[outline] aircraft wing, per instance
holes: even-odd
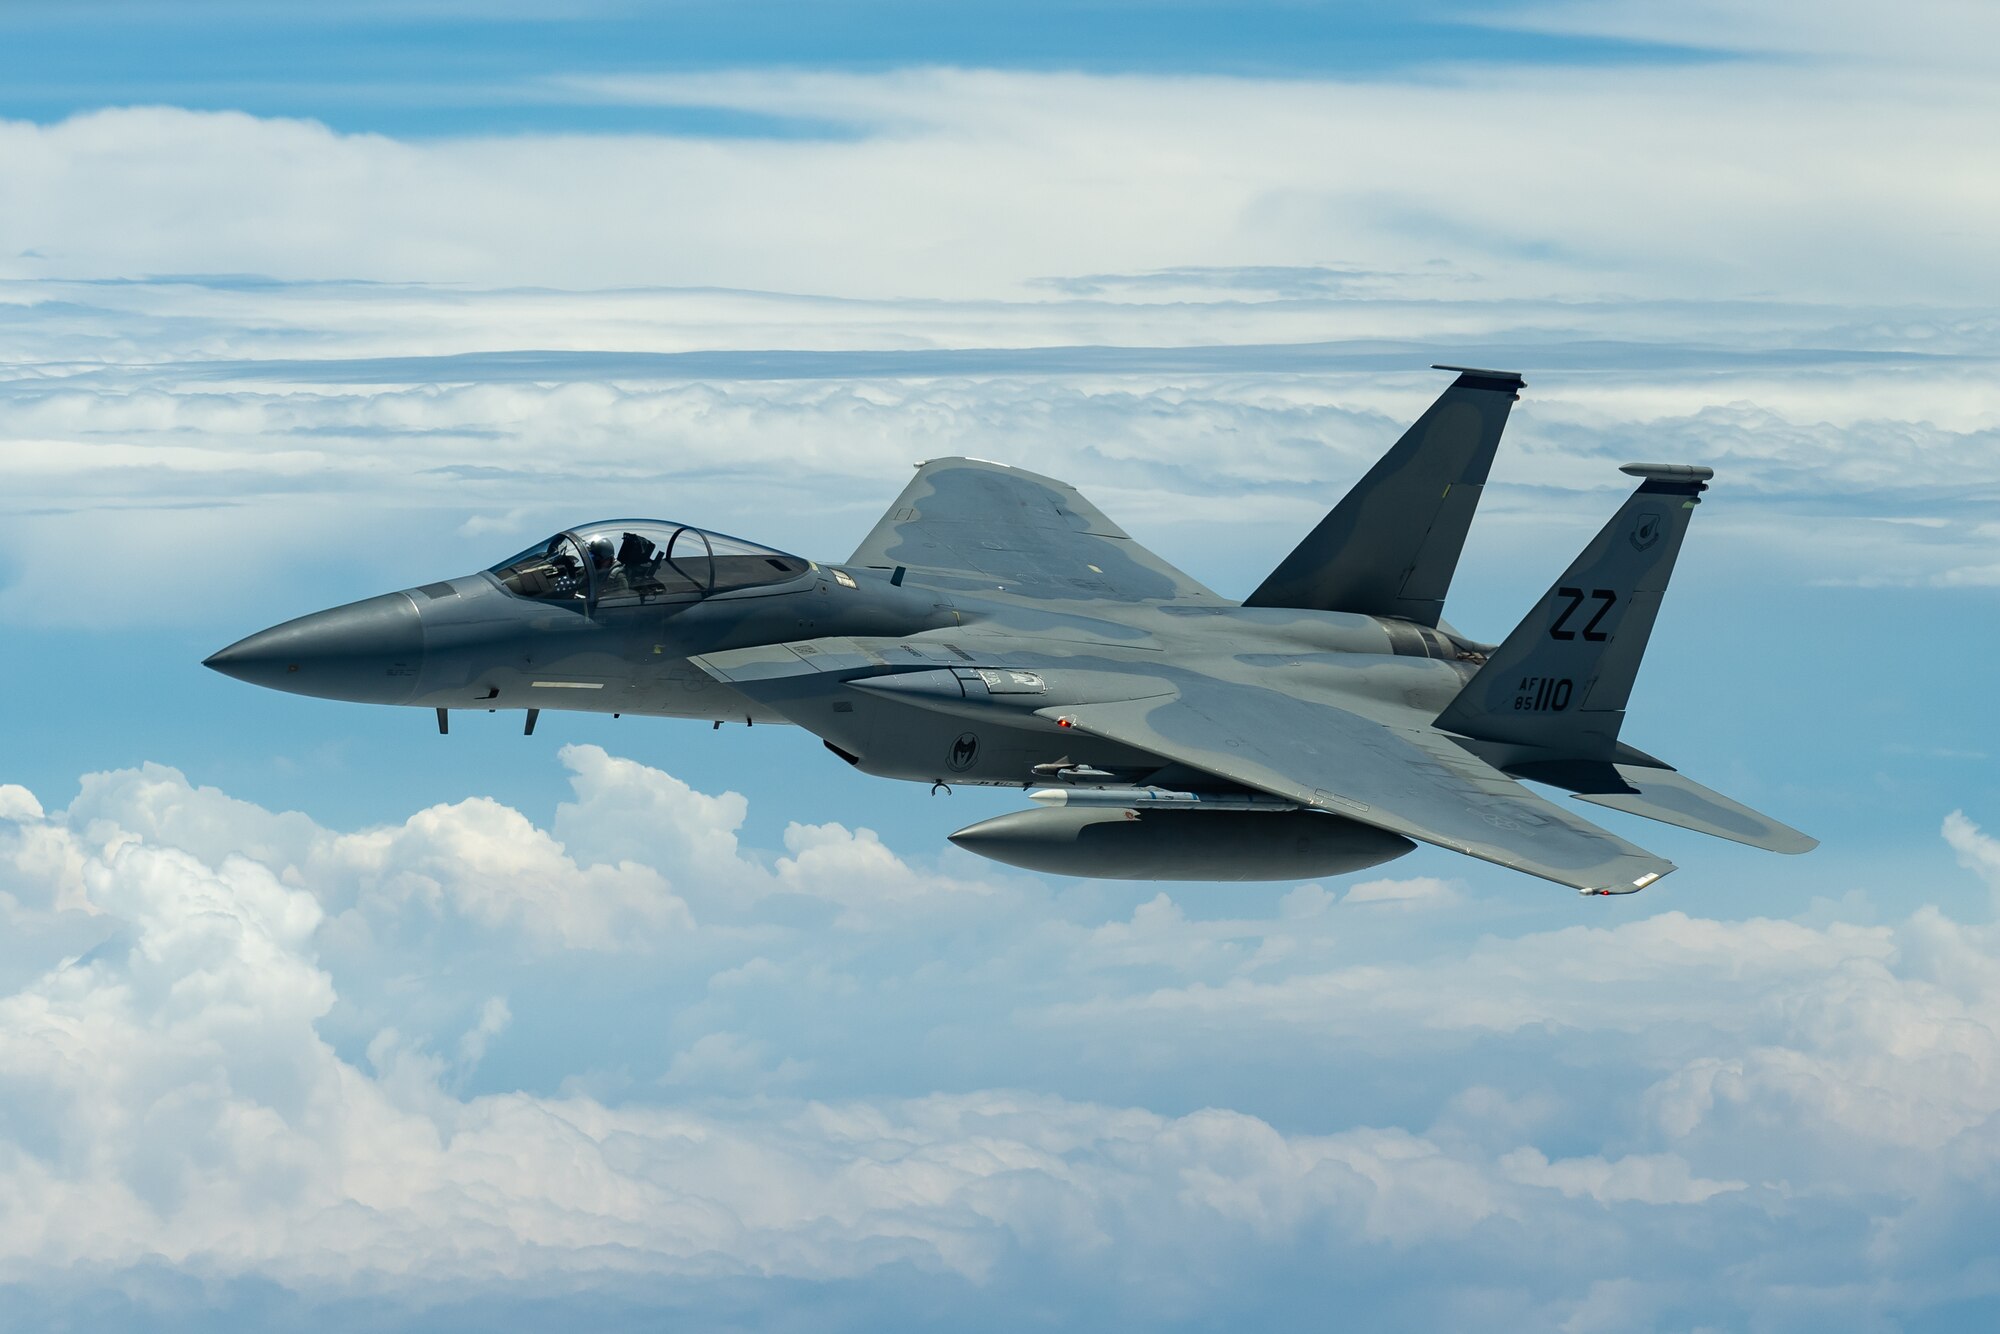
[[[1031,472],[965,457],[927,461],[847,563],[885,569],[900,566],[918,571],[963,577],[1028,598],[1146,601],[1215,597],[1208,589],[1139,544],[1067,484]]]
[[[1204,677],[1179,677],[1177,694],[1121,702],[1049,707],[1043,716],[1069,719],[1071,726],[1284,798],[1586,891],[1630,893],[1673,871],[1674,866],[1543,799],[1431,729],[1394,727],[1326,703],[1313,702],[1267,688]]]

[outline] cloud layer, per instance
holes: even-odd
[[[1508,934],[1503,901],[1430,881],[1294,888],[1265,917],[1217,918],[1212,893],[1190,887],[1108,916],[1090,893],[911,864],[864,831],[793,826],[779,852],[739,844],[746,806],[592,747],[564,751],[574,795],[547,829],[488,800],[422,810],[395,827],[344,833],[242,802],[160,767],[90,776],[70,809],[50,815],[22,788],[0,789],[0,909],[8,942],[0,1017],[0,1278],[30,1293],[160,1260],[223,1285],[270,1279],[305,1296],[360,1289],[465,1297],[491,1282],[718,1281],[734,1274],[884,1287],[912,1268],[1014,1310],[1038,1283],[1129,1319],[1221,1315],[1249,1269],[1297,1300],[1336,1300],[1396,1321],[1438,1319],[1481,1302],[1535,1324],[1794,1323],[1854,1301],[1883,1320],[1947,1298],[1995,1296],[1972,1240],[2000,1202],[2000,935],[1928,908],[1874,925],[1858,898],[1813,920],[1710,920],[1671,910],[1609,926]],[[2000,844],[1959,814],[1944,832],[1967,866],[2000,895]],[[1162,1066],[1221,1077],[1195,1104]],[[1379,1278],[1428,1271],[1422,1291],[1385,1291]],[[1410,930],[1413,915],[1464,919],[1459,931]],[[959,1082],[1011,1069],[1005,1086]]]
[[[316,123],[142,106],[85,113],[53,126],[0,125],[0,167],[17,186],[0,234],[0,274],[19,277],[251,271],[291,279],[358,278],[572,286],[650,283],[913,297],[1007,296],[1032,279],[1217,265],[1334,265],[1403,275],[1409,295],[1448,295],[1470,275],[1484,296],[1541,296],[1610,290],[1636,295],[1991,302],[1982,245],[2000,199],[1975,169],[1995,107],[1991,84],[1946,61],[1932,68],[1754,60],[1616,69],[1456,69],[1406,81],[1307,81],[918,69],[862,74],[768,71],[562,80],[569,96],[803,118],[852,127],[852,137],[815,141],[552,135],[415,142],[331,131]],[[1930,49],[1948,56],[1952,35],[1934,31]]]
[[[203,580],[104,581],[89,599],[46,599],[92,532],[112,532],[121,548],[257,552],[231,570],[232,588],[251,603],[318,584],[338,547],[351,582],[325,591],[322,603],[467,570],[578,520],[641,508],[769,538],[769,514],[787,515],[785,541],[822,560],[844,555],[892,497],[911,459],[963,453],[1015,462],[1066,477],[1144,539],[1179,553],[1215,586],[1247,588],[1424,407],[1443,379],[1422,367],[1439,358],[1524,366],[1530,375],[1475,539],[1553,573],[1606,510],[1617,464],[1636,457],[1702,460],[1719,469],[1718,505],[1700,543],[1802,582],[1965,588],[1995,583],[2000,418],[1982,389],[1994,331],[1911,310],[1891,344],[1943,340],[1952,352],[1880,352],[1886,311],[1771,306],[1697,339],[1684,312],[1608,302],[1585,306],[1211,298],[1157,309],[1100,299],[931,306],[669,291],[531,294],[415,287],[32,283],[12,286],[16,365],[0,379],[0,461],[14,480],[15,510],[0,537],[11,558],[0,613],[12,619],[194,623],[223,609]],[[1535,552],[1552,510],[1567,515],[1573,532]],[[713,348],[685,367],[669,355],[707,340]],[[1775,360],[1770,343],[1817,344]]]

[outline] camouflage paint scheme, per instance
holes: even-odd
[[[1241,604],[1217,595],[1139,544],[1065,483],[1016,468],[964,458],[927,461],[848,561],[826,566],[677,525],[624,520],[563,533],[509,565],[307,616],[249,637],[206,661],[231,676],[299,694],[438,709],[523,709],[570,709],[803,726],[863,773],[927,783],[1034,787],[1038,806],[959,831],[953,841],[995,859],[1059,873],[1162,879],[1304,878],[1371,866],[1426,842],[1600,895],[1644,888],[1674,867],[1522,786],[1535,780],[1605,806],[1779,852],[1806,852],[1814,840],[1707,789],[1618,739],[1626,704],[1664,589],[1709,470],[1682,465],[1628,465],[1640,486],[1502,645],[1472,643],[1440,619],[1443,603],[1520,378],[1512,373],[1459,369],[1457,380],[1261,586]]]

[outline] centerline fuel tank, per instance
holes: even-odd
[[[1379,828],[1326,813],[1308,811],[1192,810],[1088,805],[1049,807],[1013,812],[969,826],[950,836],[952,843],[978,855],[1021,868],[1055,874],[1106,879],[1216,881],[1294,880],[1351,873],[1399,857],[1416,847],[1411,840]]]

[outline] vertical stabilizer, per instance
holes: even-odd
[[[1481,740],[1539,747],[1571,759],[1612,760],[1632,686],[1692,514],[1712,470],[1702,466],[1631,464],[1621,469],[1643,483],[1435,722],[1438,728]]]
[[[1250,606],[1329,610],[1401,618],[1427,626],[1436,626],[1506,420],[1524,382],[1516,373],[1440,366],[1461,374],[1244,603]]]

